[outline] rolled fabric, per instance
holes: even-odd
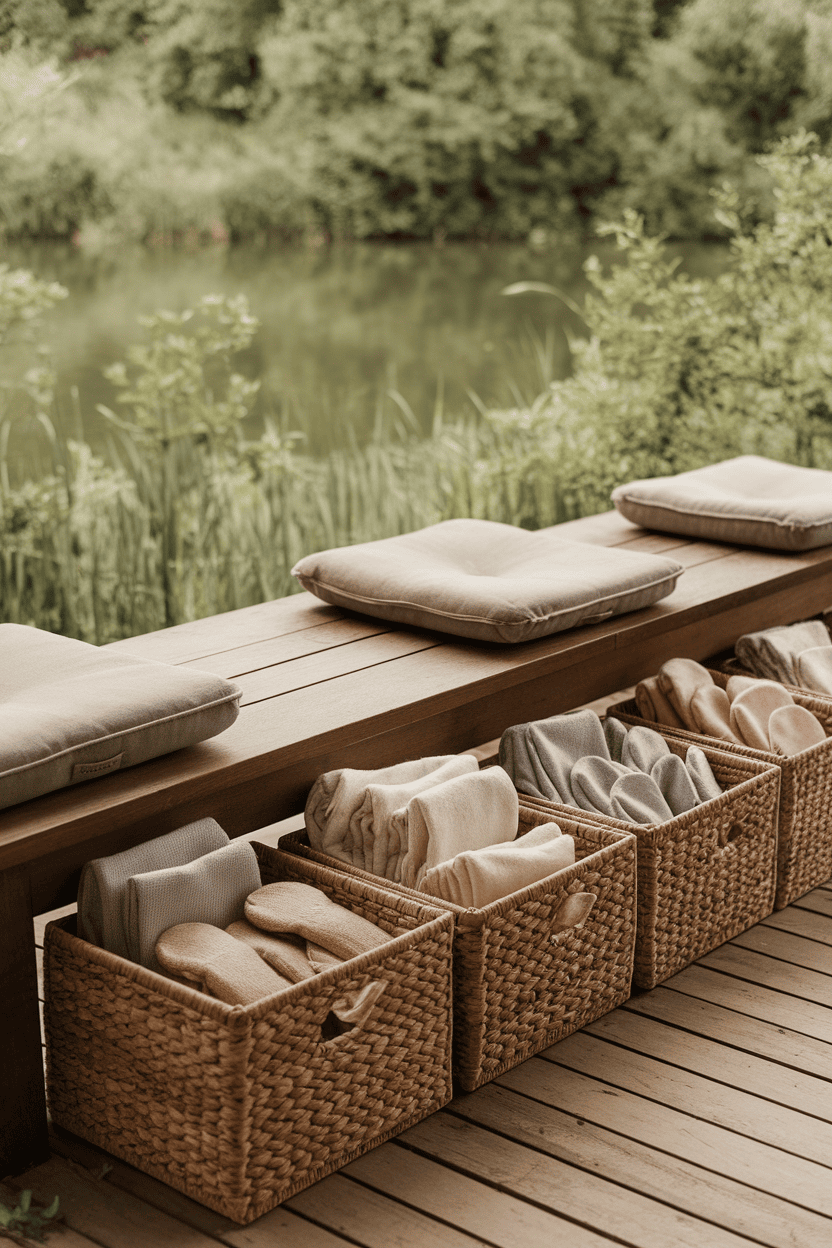
[[[377,948],[393,938],[375,924],[331,900],[324,892],[312,886],[293,881],[283,881],[264,886],[252,892],[245,903],[245,916],[248,922],[265,931],[299,935],[344,960]]]
[[[701,734],[738,744],[744,743],[731,717],[732,708],[725,690],[712,683],[708,685],[701,685],[693,693],[689,708],[691,719],[696,726],[695,730]]]
[[[682,759],[677,755],[669,752],[657,759],[650,773],[674,816],[680,815],[699,805],[699,797],[692,779],[688,772]]]
[[[627,774],[630,769],[621,763],[595,756],[587,756],[575,762],[570,777],[570,783],[575,805],[581,809],[610,816],[614,815],[610,794],[613,785],[620,776]]]
[[[635,699],[640,716],[649,721],[676,728],[685,728],[685,723],[676,712],[659,685],[657,676],[652,676],[640,681],[635,688]]]
[[[614,762],[621,763],[623,746],[627,736],[627,729],[624,724],[614,717],[607,716],[604,720],[602,725],[610,759]]]
[[[394,813],[405,806],[411,797],[457,776],[479,771],[479,763],[473,755],[464,754],[452,757],[438,768],[408,783],[395,785],[369,784],[364,791],[363,800],[351,816],[350,825],[353,847],[361,846],[363,855],[360,865],[368,872],[391,879],[395,879],[395,866],[403,854],[395,832],[391,839],[391,821]]]
[[[759,683],[759,678],[740,675],[733,675],[728,680],[725,689],[729,702],[733,702],[736,697],[746,689],[754,686]]]
[[[530,796],[545,797],[539,790],[537,776],[532,764],[527,744],[526,735],[529,724],[524,723],[509,727],[502,733],[499,749],[499,763],[510,777],[517,791]],[[550,795],[548,800],[561,801],[560,795],[554,797]]]
[[[552,794],[541,792],[541,796],[570,805],[576,805],[570,784],[571,771],[577,761],[585,756],[610,757],[607,742],[599,716],[592,710],[580,710],[533,722],[528,726],[527,741],[531,761],[543,789],[547,781],[552,789]]]
[[[77,935],[89,942],[125,958],[129,958],[127,927],[127,885],[131,876],[150,871],[182,866],[230,843],[228,836],[214,819],[207,818],[189,824],[157,838],[117,854],[89,861],[83,866],[78,893]]]
[[[504,842],[476,850],[463,851],[451,860],[438,864],[425,872],[420,884],[421,891],[463,907],[482,908],[575,863],[574,838],[563,834],[556,823],[539,826],[510,842]]]
[[[314,783],[307,798],[304,815],[307,832],[312,847],[350,865],[363,866],[364,844],[353,846],[350,825],[351,816],[361,803],[368,784],[397,784],[408,783],[427,775],[455,757],[451,754],[408,761],[385,768],[373,770],[339,769],[322,774]]]
[[[793,625],[776,627],[745,635],[739,638],[735,646],[735,653],[744,665],[759,676],[793,685],[800,685],[797,656],[809,649],[830,646],[830,635],[822,621],[810,620]]]
[[[500,767],[492,767],[479,772],[457,777],[412,798],[406,807],[393,816],[392,822],[405,849],[401,871],[402,883],[411,888],[417,887],[425,871],[463,851],[515,839],[520,808],[517,793],[506,772]]]
[[[826,735],[822,726],[815,716],[806,708],[795,704],[776,708],[769,717],[768,730],[771,751],[784,756],[793,756],[826,740]]]
[[[630,823],[641,825],[661,824],[672,818],[673,814],[654,779],[640,772],[629,772],[617,780],[611,791],[611,801],[616,818]]]
[[[242,918],[245,898],[262,884],[255,852],[248,841],[235,841],[184,865],[135,875],[127,882],[127,932],[128,958],[150,969],[159,970],[155,953],[156,944],[162,932],[180,924],[201,923],[224,929],[235,920]]]
[[[267,965],[250,946],[211,924],[199,922],[189,922],[173,926],[160,934],[154,949],[154,960],[162,971],[192,982],[198,988],[231,1005],[248,1005],[291,986],[290,982]]]
[[[698,745],[690,745],[687,750],[685,761],[685,766],[696,790],[700,802],[705,802],[721,796],[722,790],[715,777],[707,757]]]
[[[696,690],[702,686],[713,686],[712,676],[703,666],[693,660],[682,658],[674,658],[664,663],[657,674],[658,686],[665,695],[677,715],[687,729],[694,732],[699,731],[690,710],[691,701]]]
[[[244,919],[232,923],[225,929],[228,935],[247,944],[267,963],[279,974],[292,983],[297,983],[312,977],[317,972],[307,953],[307,942],[301,938],[294,938],[263,931]]]
[[[800,653],[796,659],[796,673],[798,678],[795,683],[806,690],[819,692],[832,695],[832,645],[824,645],[810,648]]]
[[[771,749],[769,730],[769,722],[772,712],[778,708],[794,705],[791,695],[779,684],[769,681],[758,681],[755,686],[745,689],[738,694],[730,705],[731,726],[742,742],[752,748],[767,751]]]
[[[652,729],[637,724],[628,731],[622,750],[621,761],[627,768],[650,774],[655,763],[662,757],[670,754],[670,748],[662,736]]]

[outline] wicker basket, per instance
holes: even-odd
[[[300,878],[397,936],[390,943],[248,1007],[230,1006],[91,945],[73,935],[74,918],[47,925],[45,941],[45,1022],[49,1103],[54,1121],[231,1219],[244,1224],[447,1103],[451,1096],[451,917],[437,907],[389,893],[264,846],[256,846],[264,883]],[[367,1024],[333,1035],[331,1005],[339,996],[381,979],[386,985]]]
[[[734,744],[680,729],[661,727],[661,732],[678,740],[712,747],[739,757],[749,758],[781,769],[779,813],[779,834],[775,909],[781,909],[832,876],[832,699],[785,685],[795,702],[812,712],[819,719],[828,739],[795,756],[787,757]],[[634,699],[608,708],[608,714],[631,724],[657,725],[641,718]],[[711,670],[714,682],[724,689],[730,675]]]
[[[707,746],[703,748],[724,794],[660,825],[640,826],[581,811],[580,818],[602,826],[636,834],[638,846],[637,928],[633,980],[635,987],[649,990],[702,955],[769,915],[773,909],[777,837],[778,769],[755,760],[722,753]],[[525,796],[521,799],[559,821],[576,809]],[[684,758],[688,747],[661,730],[672,751]]]
[[[630,829],[615,830],[579,823],[573,811],[557,820],[563,831],[575,837],[576,864],[486,907],[465,909],[430,896],[429,902],[454,916],[454,1073],[461,1090],[470,1091],[621,1004],[630,994],[635,928],[635,840]],[[304,832],[282,837],[280,846],[310,862],[324,863],[350,877],[380,883],[378,878],[310,849]],[[597,899],[583,924],[552,935],[560,908],[569,895],[591,891]],[[553,815],[532,809],[521,800],[518,835],[551,820]],[[383,886],[415,901],[426,896],[385,880]]]

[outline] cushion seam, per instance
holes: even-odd
[[[741,520],[757,524],[778,526],[782,528],[807,530],[821,528],[832,525],[832,515],[826,520],[808,522],[783,520],[772,516],[765,517],[739,512],[714,512],[707,510],[695,509],[691,506],[678,506],[669,502],[649,500],[639,496],[616,492],[614,496],[614,502],[623,501],[634,505],[668,511],[695,519],[700,517],[726,522]]]
[[[64,749],[44,756],[40,758],[0,772],[0,778],[9,777],[60,759],[79,750],[96,746],[173,721],[238,700],[242,697],[242,689],[221,698],[176,712],[161,718],[152,719],[137,725],[77,743]]]
[[[410,608],[443,618],[502,626],[538,624],[590,607],[596,607],[611,601],[617,601],[629,594],[639,593],[678,578],[684,570],[680,565],[678,571],[670,572],[657,579],[608,594],[604,597],[528,618],[483,616],[470,614],[459,614],[425,605],[417,601],[364,596],[304,573],[303,579],[355,601],[386,606],[398,606]]]

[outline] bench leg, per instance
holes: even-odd
[[[0,1098],[0,1177],[16,1174],[47,1159],[49,1152],[38,1002],[37,972],[32,912],[27,871],[14,868],[0,873],[0,1068],[2,1083]]]

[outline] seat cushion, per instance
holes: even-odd
[[[749,455],[677,475],[631,482],[615,488],[611,498],[621,515],[644,527],[691,536],[773,549],[806,550],[832,543],[832,472],[800,467]]]
[[[65,786],[115,771],[214,736],[232,724],[238,715],[241,692],[233,683],[207,672],[158,663],[17,624],[1,624],[0,629],[0,809]]]
[[[385,619],[487,641],[522,642],[652,604],[672,591],[683,567],[671,560],[647,554],[568,541],[557,536],[556,530],[530,532],[508,525],[479,520],[457,518],[409,534],[308,555],[292,569],[303,587],[326,602]]]

